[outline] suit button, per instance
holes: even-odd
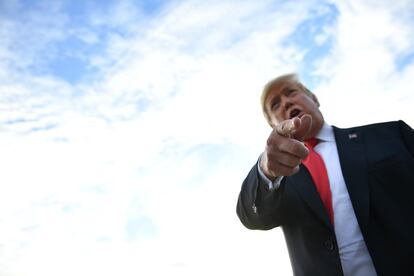
[[[330,251],[333,251],[335,247],[335,245],[333,241],[331,240],[326,240],[324,243],[325,247]]]

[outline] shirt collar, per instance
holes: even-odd
[[[332,126],[324,122],[324,123],[321,129],[317,134],[315,137],[320,140],[323,141],[330,142],[334,142],[335,140],[334,134]]]

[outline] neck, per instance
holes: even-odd
[[[315,137],[320,131],[322,128],[324,124],[324,121],[322,121],[318,124],[316,124],[311,126],[311,130],[309,131],[308,135],[305,136],[305,140],[308,140]]]

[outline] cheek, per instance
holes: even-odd
[[[284,110],[283,109],[279,109],[278,112],[275,113],[275,117],[278,121],[282,121],[286,120],[286,114]]]
[[[273,116],[272,115],[272,120],[275,124],[279,124],[281,122],[285,120],[284,116],[280,115],[281,114],[277,114]]]
[[[305,101],[304,100],[302,107],[303,107],[305,111],[310,112],[316,112],[314,111],[318,110],[318,106],[315,102],[310,99]]]
[[[273,118],[270,123],[271,126],[273,127],[277,125],[278,125],[278,121],[277,120]]]

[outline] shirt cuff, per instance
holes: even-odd
[[[273,182],[265,175],[260,167],[260,163],[262,156],[260,154],[259,161],[257,164],[258,170],[260,177],[267,186],[268,189],[270,190],[274,190],[279,188],[280,184],[284,177],[282,176],[277,176],[275,180]]]

